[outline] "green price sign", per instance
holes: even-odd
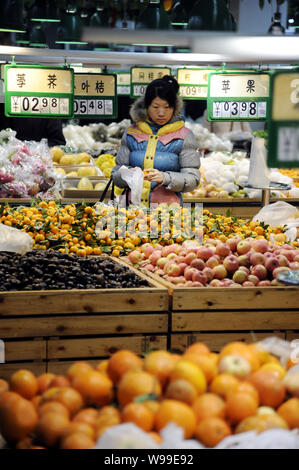
[[[95,118],[117,118],[116,74],[82,73],[75,73],[74,102],[74,114],[76,118],[84,119]]]
[[[166,67],[160,68],[162,67],[131,67],[131,88],[130,95],[133,99],[144,95],[147,85],[152,81],[156,79],[161,78],[165,75],[171,75],[171,69]]]
[[[228,73],[213,73],[209,74],[208,96],[207,103],[207,121],[234,121],[266,120],[269,106],[269,74],[265,72],[261,73],[252,71],[248,72]]]
[[[214,72],[216,69],[184,68],[179,68],[177,71],[177,80],[180,86],[179,91],[179,95],[182,99],[186,100],[191,99],[207,99],[208,93],[208,79],[209,73]]]
[[[271,77],[271,88],[272,100],[269,119],[267,123],[268,125],[267,163],[269,167],[280,167],[284,168],[293,167],[299,167],[299,71],[275,71]]]
[[[13,117],[37,117],[60,118],[73,118],[73,97],[74,81],[73,70],[68,68],[52,67],[36,65],[17,65],[5,65],[5,115]]]
[[[117,72],[117,95],[126,96],[124,95],[130,96],[130,92],[131,76],[130,72]]]

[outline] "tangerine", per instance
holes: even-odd
[[[286,370],[281,364],[274,362],[267,362],[261,366],[259,370],[271,371],[272,372],[276,374],[279,379],[281,379],[285,376],[286,372]]]
[[[232,434],[231,429],[225,420],[218,417],[211,416],[204,419],[199,422],[196,427],[195,432],[195,436],[201,443],[207,447],[214,447],[226,437]]]
[[[106,405],[112,401],[113,395],[113,383],[107,375],[96,370],[82,372],[82,373],[75,376],[72,382],[72,386],[80,393],[84,400],[85,404],[90,405],[94,404],[102,406]]]
[[[197,365],[201,369],[205,376],[208,384],[217,376],[218,372],[218,357],[211,353],[207,354],[206,354],[187,353],[183,355],[184,359],[189,360]]]
[[[167,351],[161,350],[156,350],[158,351],[153,351],[146,355],[144,362],[144,370],[156,376],[160,382],[162,387],[164,387],[169,376],[174,367],[175,363],[171,353]]]
[[[74,378],[75,376],[84,372],[93,370],[93,368],[88,362],[82,361],[78,361],[74,363],[67,369],[66,375],[71,382]]]
[[[97,409],[93,408],[85,408],[81,410],[73,417],[73,422],[81,422],[89,424],[94,427],[99,413]]]
[[[70,412],[68,408],[62,403],[58,401],[51,401],[41,404],[38,408],[38,412],[39,416],[41,416],[46,413],[49,412],[63,413],[69,420],[70,418]]]
[[[255,349],[244,343],[240,341],[236,341],[227,344],[220,350],[219,357],[219,361],[227,355],[236,354],[245,357],[249,361],[251,368],[252,372],[256,371],[260,366],[260,362],[258,354]]]
[[[174,381],[178,379],[183,379],[190,382],[196,389],[198,394],[204,393],[207,387],[207,382],[204,374],[200,368],[193,362],[190,361],[183,358],[176,362],[174,367],[171,373],[169,378],[170,382]]]
[[[239,392],[243,392],[251,394],[255,399],[258,405],[259,403],[259,394],[257,390],[250,382],[246,381],[240,381],[236,386],[236,387],[234,390],[234,391]]]
[[[37,377],[38,391],[39,394],[41,394],[49,388],[50,383],[55,376],[55,374],[47,372],[42,374]]]
[[[89,424],[82,422],[73,422],[73,421],[68,424],[62,435],[62,438],[66,436],[75,432],[81,432],[93,439],[95,438],[95,428],[93,427]]]
[[[152,412],[144,404],[131,402],[125,405],[121,413],[122,422],[131,422],[135,424],[145,431],[148,432],[152,430],[154,422],[154,416]]]
[[[187,347],[184,354],[194,353],[195,354],[199,355],[204,354],[208,354],[211,352],[208,346],[205,344],[201,342],[196,342]]]
[[[194,434],[196,426],[196,417],[194,412],[191,407],[184,403],[176,400],[166,399],[161,402],[159,409],[159,412],[155,414],[154,421],[154,427],[158,432],[164,428],[168,423],[173,422],[183,428],[185,440],[191,438]]]
[[[42,416],[40,418],[35,429],[36,437],[38,441],[47,447],[53,447],[57,445],[61,437],[68,426],[70,422],[68,418],[64,414],[51,411],[46,413]]]
[[[225,399],[228,393],[229,393],[235,389],[239,384],[240,383],[239,379],[234,376],[230,374],[225,373],[221,373],[216,376],[212,381],[210,385],[210,392],[211,392],[220,396]]]
[[[77,449],[90,449],[94,447],[95,446],[95,442],[91,437],[84,433],[80,432],[75,432],[70,434],[69,434],[61,439],[60,446],[61,449],[70,449],[68,450]]]
[[[108,361],[107,369],[107,373],[110,378],[113,382],[115,384],[119,383],[120,380],[124,374],[130,370],[138,369],[142,369],[143,365],[143,361],[138,355],[131,351],[125,349],[121,349],[113,354]]]
[[[277,410],[277,412],[287,423],[290,429],[299,428],[299,398],[295,398],[293,397],[281,404]]]
[[[285,397],[286,393],[286,388],[281,379],[278,378],[276,373],[272,371],[265,370],[259,369],[249,376],[248,381],[254,385],[257,390],[259,394],[260,400],[261,405],[267,406],[275,408],[280,405],[283,401]]]
[[[6,380],[2,379],[0,379],[0,396],[1,398],[1,394],[8,391],[9,389],[9,384]]]
[[[165,393],[165,398],[168,398],[177,400],[182,401],[190,405],[193,403],[197,396],[197,391],[194,385],[190,382],[184,379],[178,379],[168,384]]]
[[[211,417],[216,417],[224,419],[226,415],[226,404],[224,400],[220,396],[213,393],[205,393],[197,397],[192,406],[192,408],[194,411],[198,422],[206,418]]]
[[[255,398],[250,393],[233,391],[228,394],[226,401],[226,407],[227,416],[231,423],[236,424],[244,419],[249,416],[255,415],[257,411],[258,405]]]
[[[33,398],[37,394],[38,390],[38,384],[37,379],[34,374],[30,371],[26,369],[20,369],[14,373],[11,377],[10,382],[10,389],[25,398],[29,400]]]
[[[128,372],[124,373],[118,385],[117,392],[117,398],[120,405],[123,406],[132,401],[137,397],[141,395],[146,395],[153,394],[159,398],[161,394],[161,387],[159,382],[156,377],[145,371],[139,370],[129,370]]]
[[[9,442],[12,441],[18,441],[26,437],[29,433],[33,432],[38,421],[38,414],[33,404],[28,400],[17,394],[17,393],[8,391],[3,393],[1,397],[0,408],[0,427],[3,438]]]
[[[288,429],[288,426],[285,420],[276,413],[271,414],[266,414],[250,416],[244,419],[236,426],[235,431],[236,434],[251,431],[255,431],[260,433],[269,429],[275,428],[279,428]]]
[[[153,439],[155,443],[160,444],[164,441],[163,440],[159,433],[158,433],[154,431],[150,431],[149,433],[148,431],[148,435]]]
[[[71,382],[66,376],[62,375],[57,375],[53,377],[49,384],[49,388],[52,387],[66,387],[71,386]]]
[[[78,391],[71,387],[51,387],[43,393],[41,400],[41,404],[48,401],[57,401],[65,405],[69,411],[71,418],[83,407],[83,399],[81,395]]]

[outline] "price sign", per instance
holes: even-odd
[[[133,99],[144,95],[147,85],[152,81],[156,79],[161,78],[165,75],[171,75],[171,71],[170,68],[164,67],[165,68],[157,67],[131,67],[131,82],[130,95]]]
[[[272,99],[268,123],[267,163],[269,167],[281,167],[285,168],[292,167],[299,167],[299,71],[276,71],[271,78],[271,89]]]
[[[5,115],[15,117],[38,117],[69,118],[73,117],[73,100],[74,78],[72,69],[55,67],[27,65],[5,65]]]
[[[131,76],[129,72],[117,72],[117,95],[130,95],[130,90]]]
[[[240,121],[244,120],[248,121],[253,120],[265,120],[267,116],[269,105],[269,74],[256,72],[241,72],[237,73],[210,73],[209,78],[207,108],[207,121],[220,120],[233,120]]]
[[[206,99],[208,94],[208,78],[209,74],[216,69],[197,69],[179,68],[177,71],[177,79],[180,86],[179,91],[179,95],[184,99]]]
[[[116,83],[116,74],[89,74],[75,73],[74,104],[74,116],[80,118],[113,118],[117,117],[117,106]]]

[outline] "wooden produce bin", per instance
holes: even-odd
[[[220,288],[205,287],[201,288],[195,287],[184,288],[176,286],[157,275],[150,273],[151,277],[167,287],[170,296],[171,306],[170,339],[170,346],[171,350],[185,351],[186,347],[195,342],[203,342],[209,346],[211,350],[217,352],[227,343],[233,341],[242,341],[249,342],[258,341],[270,336],[276,336],[289,341],[299,338],[299,288],[282,286],[264,287],[234,287]]]
[[[37,374],[48,371],[60,374],[64,373],[70,364],[77,360],[86,360],[94,364],[99,363],[101,359],[108,357],[118,349],[127,348],[138,353],[157,348],[167,349],[169,297],[168,290],[154,280],[131,268],[137,274],[148,281],[149,286],[123,289],[85,289],[34,291],[13,291],[0,293],[0,339],[4,340],[5,362],[0,364],[0,378],[9,378],[14,371],[21,368],[28,368]]]

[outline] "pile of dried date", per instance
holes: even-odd
[[[84,289],[121,288],[132,288],[148,286],[147,281],[138,277],[130,268],[115,263],[109,259],[98,257],[88,257],[84,258],[77,255],[64,254],[57,251],[51,250],[43,251],[35,250],[22,255],[10,252],[0,252],[0,291],[25,290]]]

